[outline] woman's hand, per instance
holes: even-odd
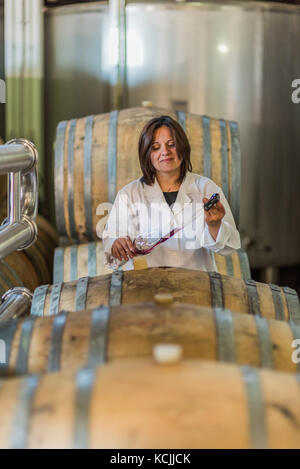
[[[209,231],[214,240],[216,240],[222,220],[225,215],[225,209],[221,202],[219,201],[218,200],[217,204],[213,205],[211,209],[207,211],[205,210],[204,209],[206,223],[208,226]],[[203,198],[203,203],[204,203],[208,202],[209,198]]]
[[[128,261],[130,257],[131,258],[132,258],[136,256],[133,244],[129,237],[125,237],[127,238],[119,238],[116,240],[114,242],[111,250],[113,257],[117,258],[120,261],[124,260]]]

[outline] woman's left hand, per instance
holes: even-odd
[[[217,204],[213,205],[213,207],[209,210],[208,211],[204,210],[206,225],[207,223],[211,236],[216,240],[219,229],[221,225],[221,222],[226,213],[224,207],[220,201],[218,201]],[[209,198],[203,198],[203,203],[204,203],[208,202]]]
[[[220,201],[217,202],[217,203],[213,205],[211,209],[207,211],[205,210],[204,209],[206,223],[209,225],[213,226],[220,225],[221,223],[222,218],[224,217],[226,212],[224,207]],[[203,203],[205,203],[209,201],[209,199],[207,198],[203,198]]]

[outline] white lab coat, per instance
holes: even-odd
[[[167,234],[175,227],[181,227],[184,221],[185,229],[155,248],[146,257],[148,267],[162,266],[179,267],[209,271],[217,271],[216,266],[210,251],[223,255],[227,255],[240,248],[240,238],[228,203],[220,187],[208,178],[188,171],[181,185],[174,206],[170,208],[156,179],[152,186],[143,183],[138,179],[128,184],[119,191],[108,217],[107,222],[102,234],[104,253],[111,254],[111,247],[116,238],[128,236],[133,242],[139,233],[152,239],[158,239],[162,236]],[[226,212],[221,224],[216,241],[212,237],[205,222],[202,198],[210,198],[214,192],[220,193],[220,200],[224,207]],[[129,270],[134,269],[134,264],[131,258],[122,269]],[[197,210],[196,222],[188,223],[195,211]]]

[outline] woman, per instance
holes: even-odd
[[[130,183],[118,192],[102,236],[105,254],[121,261],[126,261],[125,270],[130,270],[134,268],[133,258],[136,256],[133,243],[138,234],[153,241],[167,235],[174,228],[184,228],[145,256],[148,267],[159,266],[183,267],[211,271],[216,269],[209,251],[214,251],[223,255],[229,254],[240,247],[240,238],[228,203],[221,189],[209,178],[193,173],[190,158],[190,147],[186,134],[180,125],[168,115],[150,119],[143,129],[139,141],[139,159],[143,177]],[[214,193],[219,193],[220,201],[209,210],[205,212],[204,205]]]

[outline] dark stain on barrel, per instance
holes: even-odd
[[[292,425],[298,429],[299,427],[300,429],[300,424],[293,413],[284,405],[276,403],[270,403],[265,405],[268,407],[278,411],[286,418],[289,420]]]
[[[51,404],[44,404],[44,405],[36,407],[33,407],[31,413],[32,417],[34,415],[45,413],[51,414],[54,413],[55,410],[53,405]]]

